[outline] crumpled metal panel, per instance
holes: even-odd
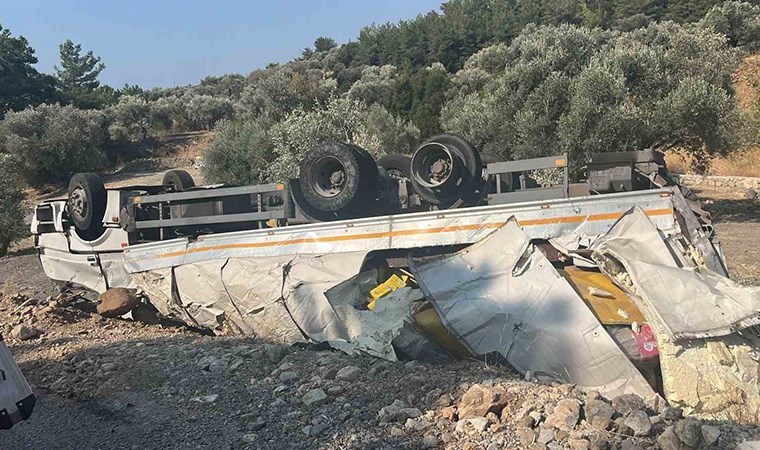
[[[565,279],[559,275],[545,256],[531,245],[530,239],[513,219],[507,224],[475,244],[451,256],[423,264],[412,263],[416,278],[426,297],[435,307],[447,329],[475,355],[484,355],[495,352],[503,356],[521,373],[530,371],[596,390],[608,396],[632,393],[647,397],[654,393],[646,381],[611,338],[600,323]]]
[[[624,288],[635,295],[634,299],[644,315],[651,321],[656,318],[662,329],[674,340],[727,335],[750,326],[760,324],[760,287],[745,287],[703,266],[680,267],[679,262],[687,260],[686,256],[674,257],[675,248],[670,248],[655,226],[640,208],[636,207],[623,216],[608,233],[600,237],[592,244],[593,256],[603,270]]]

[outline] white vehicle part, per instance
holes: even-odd
[[[634,295],[637,305],[651,321],[655,317],[672,340],[724,336],[760,323],[760,287],[745,287],[705,267],[697,266],[693,260],[689,266],[683,267],[679,262],[689,261],[690,253],[673,256],[678,249],[669,246],[668,241],[662,238],[656,227],[639,207],[635,207],[620,219],[610,231],[596,240],[591,247],[594,259],[605,272],[620,284],[623,289]]]
[[[688,259],[688,255],[676,255],[676,251],[640,210],[636,209],[627,214],[604,236],[594,243],[594,257],[606,273],[623,289],[629,292],[657,336],[664,390],[669,403],[683,408],[687,414],[696,413],[710,420],[727,420],[757,425],[760,421],[760,367],[757,354],[760,342],[755,329],[740,330],[755,323],[759,308],[760,287],[743,287],[705,267],[709,263],[701,260],[695,267],[678,267],[674,261]],[[695,336],[709,336],[705,338],[691,338]]]
[[[0,336],[0,429],[6,429],[11,427],[18,422],[29,418],[36,402],[36,398],[20,369]]]
[[[102,272],[99,261],[99,255],[94,253],[84,254],[73,253],[69,250],[67,236],[61,233],[45,233],[38,236],[38,242],[40,261],[47,276],[53,280],[69,283],[74,283],[91,289],[97,292],[103,292],[107,289],[106,280]]]
[[[343,253],[473,243],[483,238],[514,216],[531,239],[549,239],[582,226],[579,232],[592,235],[605,233],[623,213],[635,205],[640,206],[663,233],[674,233],[676,229],[670,189],[663,189],[573,198],[407,214],[292,226],[277,228],[205,235],[196,239],[184,238],[136,245],[126,248],[124,254],[127,271],[131,273],[179,266],[203,261],[236,257],[266,257],[303,254]]]
[[[611,397],[632,392],[646,398],[653,394],[653,390],[567,281],[553,267],[550,261],[530,243],[530,238],[513,219],[479,242],[452,255],[429,263],[417,264],[412,260],[412,270],[427,299],[433,304],[447,329],[475,355],[499,354],[521,373],[531,372],[541,374],[599,392]]]

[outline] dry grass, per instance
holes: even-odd
[[[714,158],[710,164],[710,168],[707,175],[720,176],[733,176],[760,177],[760,147],[749,150],[739,150],[725,157]],[[693,157],[682,152],[676,151],[671,151],[666,153],[665,157],[668,168],[671,172],[678,173],[690,173],[693,166]]]

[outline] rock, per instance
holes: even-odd
[[[734,450],[760,450],[760,441],[744,441],[736,446]]]
[[[338,380],[351,381],[358,379],[361,373],[361,368],[354,366],[346,366],[337,371],[337,372],[334,378]]]
[[[665,406],[662,411],[661,415],[664,420],[672,420],[670,421],[678,420],[682,418],[683,414],[681,409],[668,406]]]
[[[750,199],[748,200],[753,200],[757,199],[758,195],[756,191],[754,189],[750,188],[745,191],[745,198]]]
[[[590,442],[586,439],[568,439],[566,448],[568,448],[571,450],[589,450],[590,446]]]
[[[23,324],[21,324],[16,326],[12,329],[11,334],[14,338],[21,340],[28,340],[36,338],[40,335],[40,331],[35,327]]]
[[[291,371],[286,371],[281,373],[278,377],[279,381],[283,383],[288,383],[298,378],[298,376],[295,372]]]
[[[528,414],[526,414],[518,420],[516,426],[518,430],[523,429],[531,429],[536,425],[536,421],[535,418]]]
[[[611,448],[611,444],[607,437],[600,435],[595,435],[590,442],[589,446],[589,450],[608,450]]]
[[[437,437],[433,435],[428,435],[430,436],[425,436],[422,440],[422,446],[425,448],[429,448],[438,446],[440,442],[438,438]]]
[[[471,432],[476,432],[480,433],[486,430],[489,425],[489,421],[484,417],[473,417],[464,419],[458,421],[455,428],[455,431],[460,433]]]
[[[643,399],[639,396],[634,394],[624,394],[614,398],[612,401],[612,405],[617,412],[622,415],[626,415],[630,412],[636,410],[640,410],[644,408],[644,403]]]
[[[631,428],[627,426],[625,422],[627,418],[622,416],[615,419],[614,422],[615,425],[614,428],[616,432],[622,435],[633,436],[634,432]]]
[[[554,439],[554,430],[548,427],[540,427],[538,435],[536,441],[542,444],[547,444]]]
[[[274,344],[265,344],[264,347],[265,352],[270,361],[275,364],[279,363],[285,356],[288,352],[287,347],[282,345]]]
[[[242,440],[246,443],[251,444],[255,444],[257,440],[257,436],[258,437],[256,433],[247,433],[249,434],[245,434],[242,436]]]
[[[611,423],[611,419],[615,412],[615,410],[613,406],[602,400],[598,399],[588,400],[584,407],[584,414],[587,422],[592,429],[599,430],[605,430],[609,429]]]
[[[636,443],[629,439],[623,440],[620,446],[620,450],[643,450],[641,446],[637,445]]]
[[[717,427],[709,425],[702,425],[701,430],[704,447],[709,447],[717,443],[721,433]]]
[[[442,408],[440,412],[441,417],[452,422],[457,421],[458,417],[457,413],[453,407],[449,406]]]
[[[320,388],[316,388],[311,390],[304,394],[302,398],[302,402],[307,406],[318,406],[325,403],[328,397],[326,393]]]
[[[343,388],[340,386],[332,386],[327,389],[327,394],[333,396],[335,396],[339,395],[343,392]]]
[[[158,316],[158,312],[156,308],[149,304],[143,303],[139,303],[132,311],[132,316],[133,320],[147,324],[156,325],[160,323]]]
[[[683,444],[677,435],[674,426],[669,426],[659,436],[656,441],[659,446],[661,450],[689,450],[689,447]]]
[[[248,424],[248,428],[253,431],[258,431],[262,429],[266,426],[266,422],[263,418],[259,417],[255,421],[251,422]]]
[[[486,387],[475,383],[464,395],[458,405],[458,410],[460,419],[479,417],[485,417],[488,412],[499,414],[504,407],[508,402],[506,389],[499,387]]]
[[[534,430],[530,429],[525,429],[519,432],[518,437],[522,446],[527,448],[535,442],[537,438],[537,434]]]
[[[654,394],[646,400],[645,404],[646,408],[654,414],[663,414],[664,408],[668,406],[667,401],[663,397],[658,394]]]
[[[687,418],[676,423],[674,430],[679,439],[686,445],[694,448],[698,447],[701,441],[702,437],[701,424],[695,419],[691,418]]]
[[[215,403],[218,398],[218,395],[214,394],[210,395],[191,398],[190,402],[202,404],[210,404]]]
[[[645,412],[640,410],[635,410],[637,411],[633,411],[626,417],[624,422],[626,426],[633,430],[634,436],[646,436],[651,432],[652,425],[648,416]]]
[[[379,421],[382,423],[397,422],[403,423],[410,418],[416,418],[422,416],[422,412],[418,409],[408,407],[407,404],[400,400],[395,400],[392,404],[382,408],[378,413]]]
[[[566,398],[559,401],[555,407],[554,412],[547,417],[545,425],[569,432],[578,422],[580,415],[580,403],[578,400],[571,398]]]
[[[116,371],[117,367],[117,364],[113,363],[105,363],[101,365],[101,369],[102,371],[107,373]]]
[[[208,367],[208,371],[218,374],[218,373],[222,373],[228,368],[228,364],[225,360],[221,359],[215,359],[209,363]]]
[[[97,312],[101,315],[105,317],[111,318],[120,316],[136,308],[140,303],[139,297],[135,294],[135,290],[124,288],[111,288],[99,296],[99,303],[97,306]]]

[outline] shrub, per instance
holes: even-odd
[[[95,111],[82,111],[71,106],[49,105],[44,104],[17,112],[9,112],[0,124],[0,148],[2,152],[13,156],[16,168],[25,181],[33,185],[39,185],[48,182],[66,182],[73,173],[91,171],[100,167],[105,161],[102,146],[106,140],[105,119],[102,113]]]
[[[171,116],[171,110],[165,102],[149,101],[139,96],[131,95],[125,95],[120,98],[118,103],[106,110],[111,122],[108,130],[112,138],[118,140],[129,140],[138,141],[147,139],[169,129],[172,125]]]
[[[700,21],[700,25],[709,29],[714,32],[722,34],[728,38],[730,45],[741,48],[746,51],[754,51],[760,48],[760,6],[751,4],[747,2],[727,1],[721,4],[716,5],[708,11],[704,18]]]
[[[234,114],[234,110],[232,102],[228,99],[206,95],[197,95],[191,97],[185,106],[186,116],[192,125],[193,129],[210,129],[218,122],[223,119],[231,119]]]
[[[273,159],[273,145],[269,133],[270,124],[262,120],[252,121],[243,123],[224,120],[217,125],[217,135],[211,144],[205,151],[203,157],[203,169],[204,177],[207,181],[245,185],[265,182],[269,171],[269,167]]]
[[[5,255],[10,245],[15,241],[27,235],[28,231],[24,222],[25,212],[25,195],[22,189],[21,182],[15,171],[15,167],[8,155],[0,155],[0,188],[0,256]]]

